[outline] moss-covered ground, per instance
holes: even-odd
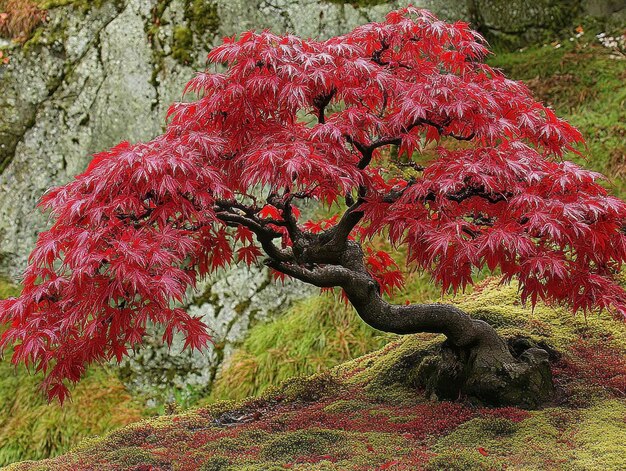
[[[461,398],[455,402],[431,402],[411,383],[405,360],[438,339],[435,335],[420,335],[398,338],[378,350],[312,376],[289,379],[278,387],[268,388],[260,396],[236,402],[222,401],[177,415],[163,416],[134,424],[103,437],[86,440],[69,453],[52,460],[18,464],[11,470],[84,469],[270,470],[275,469],[346,470],[471,470],[475,469],[556,470],[626,470],[626,325],[604,313],[583,317],[541,305],[532,310],[519,304],[515,286],[499,286],[496,279],[488,279],[472,294],[459,298],[456,303],[476,317],[491,321],[505,337],[524,335],[553,352],[553,371],[558,390],[555,400],[540,410],[528,411],[515,408],[486,408]]]

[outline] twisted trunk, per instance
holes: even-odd
[[[473,398],[490,405],[515,405],[530,408],[538,406],[551,398],[554,391],[547,351],[531,347],[515,356],[494,328],[482,320],[473,319],[455,306],[442,304],[391,305],[382,299],[375,281],[367,279],[369,275],[355,277],[343,286],[348,298],[364,321],[378,330],[400,334],[407,334],[428,332],[444,334],[448,339],[438,347],[436,362],[431,355],[426,364],[421,357],[415,367],[419,371],[418,384],[426,389],[427,394],[442,399],[456,399],[462,396]]]
[[[364,265],[362,248],[355,242],[347,242],[343,247],[335,245],[307,245],[300,247],[297,256],[307,262],[291,264],[269,260],[268,265],[292,276],[321,287],[340,286],[362,319],[375,329],[396,334],[437,333],[444,334],[447,339],[438,348],[436,362],[429,356],[428,364],[414,365],[420,372],[419,384],[427,393],[442,399],[455,399],[466,396],[491,405],[516,405],[529,408],[536,407],[550,398],[554,391],[547,351],[532,346],[514,354],[502,337],[486,322],[472,318],[455,306],[443,304],[392,305],[381,297],[378,284],[369,273]],[[310,265],[323,262],[327,265]]]

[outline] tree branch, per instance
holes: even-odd
[[[505,192],[493,194],[488,192],[482,187],[478,188],[473,187],[469,187],[461,190],[456,193],[446,195],[446,199],[460,203],[470,198],[475,196],[480,197],[494,204],[498,202],[504,201],[514,195],[509,192]]]
[[[215,212],[218,219],[219,219],[230,227],[235,227],[242,226],[247,228],[253,232],[261,246],[267,255],[279,261],[285,261],[293,259],[290,250],[282,249],[278,248],[273,242],[274,239],[281,238],[282,234],[266,226],[253,215],[249,216],[229,211],[224,208]]]
[[[338,286],[346,282],[352,275],[349,269],[335,265],[316,265],[309,269],[295,263],[285,262],[280,262],[271,258],[264,261],[265,265],[275,270],[288,275],[299,280],[321,288],[328,288]]]
[[[329,93],[320,95],[316,97],[313,101],[314,106],[318,109],[318,124],[325,124],[325,109],[331,101],[337,91],[334,87]]]
[[[346,135],[344,136],[347,141],[361,153],[362,157],[356,167],[362,170],[369,165],[373,156],[373,152],[377,149],[389,145],[401,145],[403,136],[407,134],[417,126],[425,124],[436,128],[440,136],[445,137],[451,137],[460,141],[469,141],[475,137],[475,132],[465,136],[458,135],[451,133],[446,133],[445,128],[450,123],[439,124],[433,121],[424,118],[420,118],[403,129],[401,136],[391,137],[383,137],[367,145],[356,141],[352,136]]]
[[[293,213],[293,209],[291,205],[291,201],[295,196],[292,194],[288,194],[281,197],[277,194],[273,193],[267,197],[267,202],[271,205],[281,210],[283,218],[285,221],[285,225],[292,240],[294,242],[301,237],[302,232],[297,223],[296,217]]]

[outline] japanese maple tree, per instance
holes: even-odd
[[[488,51],[482,38],[464,23],[445,24],[426,11],[411,7],[390,13],[384,22],[364,25],[347,34],[322,41],[256,31],[226,39],[208,55],[218,71],[200,72],[186,87],[196,100],[172,105],[166,132],[148,143],[124,143],[94,157],[86,171],[69,184],[47,192],[40,205],[56,220],[50,229],[40,235],[25,272],[21,297],[0,302],[0,321],[7,324],[0,346],[14,346],[13,360],[43,371],[49,397],[66,398],[68,382],[78,382],[90,363],[121,359],[141,342],[149,323],[164,325],[164,342],[171,342],[174,332],[182,332],[189,348],[202,348],[211,340],[206,325],[176,306],[198,279],[232,263],[264,263],[276,273],[324,288],[340,287],[363,320],[377,329],[402,334],[433,332],[447,335],[446,346],[463,364],[461,391],[501,403],[509,388],[532,391],[552,386],[544,351],[533,348],[516,358],[491,326],[445,304],[390,305],[384,295],[403,281],[390,255],[371,248],[372,237],[381,236],[408,250],[408,264],[431,274],[434,282],[455,291],[471,283],[478,269],[498,270],[504,281],[519,280],[521,300],[555,302],[583,311],[600,308],[626,313],[625,294],[615,279],[626,256],[625,203],[607,194],[600,176],[561,158],[583,141],[579,132],[533,98],[526,87],[483,63]],[[337,211],[331,219],[305,221],[297,208],[314,202]]]

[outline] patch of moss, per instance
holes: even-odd
[[[268,388],[261,397],[261,400],[270,400],[276,397],[280,397],[282,401],[293,402],[313,402],[337,392],[342,386],[335,374],[328,371],[307,377],[296,377],[290,378],[284,381],[277,386]]]
[[[614,400],[600,403],[589,409],[581,412],[581,418],[580,422],[571,426],[569,430],[573,436],[574,452],[573,464],[580,469],[596,469],[611,470],[626,469],[626,403],[622,401]]]
[[[341,365],[337,368],[337,372],[350,384],[363,384],[365,391],[369,398],[395,404],[414,404],[424,399],[418,394],[415,382],[417,372],[415,366],[419,364],[427,355],[428,350],[436,345],[441,341],[442,337],[426,334],[403,337],[394,342],[388,344],[382,349]],[[421,358],[416,358],[416,352]]]
[[[199,469],[199,471],[223,471],[227,469],[230,462],[228,458],[217,456],[213,456],[208,459]]]
[[[476,470],[493,471],[505,469],[504,464],[490,458],[483,456],[476,450],[468,450],[462,449],[460,450],[449,450],[437,455],[429,461],[426,467],[426,471],[459,471]]]
[[[48,10],[66,6],[71,6],[84,12],[86,12],[93,8],[102,8],[107,3],[113,3],[118,7],[123,4],[123,0],[41,0],[37,2],[41,8]]]
[[[123,0],[40,0],[40,4],[42,8],[51,9],[70,5],[74,7],[81,8],[101,8],[107,3],[113,3],[117,5],[121,4]]]
[[[545,457],[556,456],[563,457],[568,455],[569,451],[566,445],[558,442],[561,435],[560,431],[549,422],[543,413],[532,413],[531,417],[525,420],[504,434],[495,433],[491,429],[493,419],[477,418],[464,423],[449,435],[440,439],[432,450],[438,453],[448,453],[454,450],[467,450],[472,454],[478,455],[476,449],[481,448],[490,456],[505,458],[514,456],[517,464],[522,464],[529,469],[543,469]],[[532,454],[527,452],[533,450]]]
[[[300,430],[293,432],[279,434],[267,443],[263,448],[260,455],[266,460],[277,461],[290,460],[303,455],[319,455],[326,454],[331,449],[336,450],[340,449],[345,440],[344,436],[341,432],[335,431],[310,429],[308,430]]]
[[[194,37],[192,32],[187,26],[176,26],[173,31],[172,52],[172,57],[181,63],[188,64],[192,62],[192,53],[194,42]]]
[[[205,0],[185,0],[185,16],[190,21],[190,25],[194,33],[204,36],[208,35],[212,37],[217,31],[220,24],[220,20],[217,5],[211,1]]]
[[[153,457],[152,453],[145,449],[138,446],[129,446],[131,447],[120,448],[114,451],[109,454],[109,463],[120,466],[128,467],[142,465],[158,465],[161,463]]]
[[[56,13],[57,19],[53,22],[42,25],[35,30],[23,44],[23,51],[28,52],[34,51],[40,46],[52,47],[52,45],[65,43],[68,38],[68,23],[75,14],[61,11]],[[65,7],[70,7],[84,15],[94,8],[97,9],[101,8],[107,4],[112,4],[119,12],[124,6],[123,0],[43,0],[38,2],[38,6],[44,10],[52,10]]]

